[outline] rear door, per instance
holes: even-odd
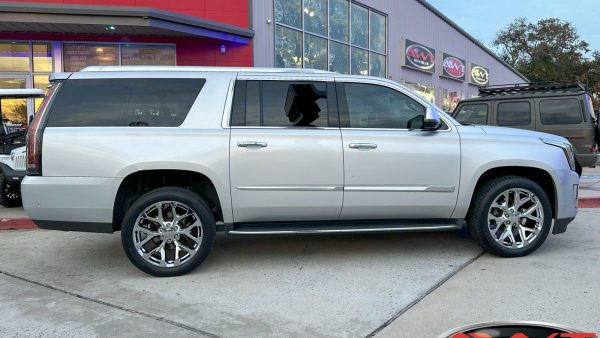
[[[338,124],[336,95],[333,78],[321,77],[305,77],[241,75],[236,84],[233,111],[231,118],[230,163],[231,191],[235,222],[299,221],[316,220],[338,220],[341,211],[343,194],[343,159],[341,135]]]

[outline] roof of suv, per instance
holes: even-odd
[[[313,69],[276,68],[244,67],[217,67],[195,66],[90,66],[81,70],[81,72],[113,72],[142,71],[189,72],[219,72],[270,73],[282,73],[313,74],[338,74],[333,72],[321,70]]]

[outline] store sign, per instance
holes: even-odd
[[[405,40],[405,49],[404,66],[420,70],[431,73],[434,73],[435,69],[435,59],[436,61],[435,49],[430,48],[426,46],[419,44],[410,40]]]
[[[471,64],[470,75],[470,83],[480,86],[485,86],[489,85],[489,69],[486,68],[475,64]]]
[[[464,81],[466,78],[466,73],[467,69],[465,60],[458,58],[448,54],[444,53],[443,55],[442,72],[442,76],[457,80]]]

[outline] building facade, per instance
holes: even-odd
[[[459,99],[477,96],[479,86],[528,82],[525,78],[452,21],[423,0],[252,0],[254,40],[254,66],[299,67],[326,69],[343,73],[386,77],[405,84],[447,111],[451,111]]]
[[[47,88],[49,73],[77,71],[90,65],[181,65],[299,67],[325,69],[342,73],[385,77],[404,83],[449,112],[459,99],[475,96],[479,85],[517,83],[527,81],[475,39],[423,0],[183,0],[171,1],[137,0],[16,0],[9,2],[0,1],[0,88]],[[25,125],[40,103],[40,99],[2,101],[2,115],[5,125]]]

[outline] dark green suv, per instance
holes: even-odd
[[[565,85],[555,84],[527,84],[523,85],[482,87],[479,91],[480,97],[473,98],[460,101],[452,115],[459,123],[466,124],[493,125],[533,130],[562,136],[568,139],[575,149],[578,171],[581,172],[581,167],[594,167],[599,162],[600,129],[597,113],[593,109],[591,97],[582,84]]]

